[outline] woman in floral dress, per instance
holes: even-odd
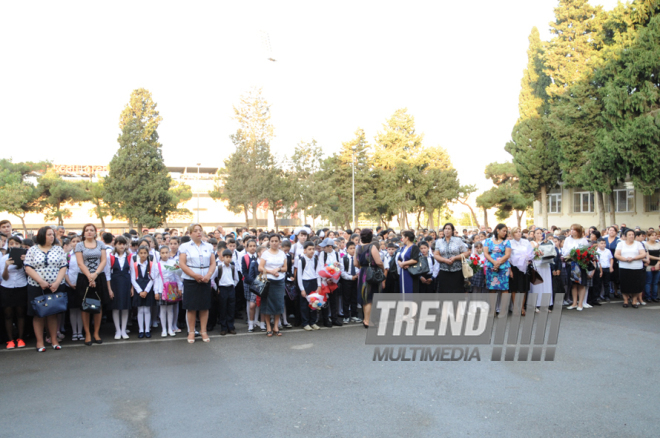
[[[486,267],[486,278],[485,287],[491,292],[509,291],[509,270],[510,266],[509,259],[511,255],[511,247],[510,243],[507,239],[508,230],[505,224],[498,224],[495,229],[493,237],[488,239],[484,243],[484,254],[487,260]]]

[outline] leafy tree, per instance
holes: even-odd
[[[84,200],[92,203],[94,207],[90,215],[95,215],[101,222],[102,228],[105,228],[105,217],[111,216],[111,209],[105,200],[106,195],[102,179],[96,182],[88,181],[82,181],[81,185],[85,193]]]
[[[135,120],[140,122],[143,127],[142,139],[146,141],[154,142],[153,135],[157,130],[162,118],[157,110],[157,105],[153,100],[151,93],[143,87],[132,91],[129,102],[125,107],[120,116],[120,121],[119,126],[122,131],[130,121]],[[156,141],[155,145],[159,147],[162,146]]]
[[[501,221],[506,220],[515,211],[518,227],[520,227],[523,214],[532,204],[533,200],[532,196],[523,194],[520,190],[520,182],[514,163],[491,163],[487,165],[485,173],[487,178],[491,179],[495,186],[481,195],[477,199],[477,205],[485,210],[496,207],[497,208],[496,217]]]
[[[314,219],[322,213],[323,209],[322,205],[317,205],[317,201],[326,195],[328,189],[326,185],[319,183],[319,174],[322,155],[321,148],[313,138],[310,142],[301,142],[295,147],[294,152],[291,158],[291,165],[292,187],[295,191],[292,196],[298,208],[303,211],[303,223],[308,215]]]
[[[169,190],[172,181],[164,163],[156,131],[152,132],[150,137],[145,139],[145,126],[140,120],[132,119],[124,127],[122,133],[118,139],[120,147],[112,159],[109,166],[109,175],[104,181],[104,185],[107,196],[107,200],[113,216],[126,219],[130,225],[137,224],[139,230],[145,227],[157,227],[164,223],[171,212],[176,210],[176,200]]]
[[[26,162],[14,163],[9,159],[0,159],[0,205],[2,209],[12,215],[18,217],[21,221],[25,235],[27,235],[27,228],[25,222],[26,213],[38,213],[44,209],[39,202],[39,193],[34,184],[26,180],[26,177],[33,172],[45,172],[48,166],[48,162]]]
[[[70,218],[72,215],[71,211],[63,207],[64,204],[78,204],[82,202],[86,199],[86,193],[81,183],[68,181],[65,180],[52,169],[40,176],[38,180],[37,191],[39,195],[39,201],[45,213],[45,221],[51,221],[56,220],[59,226],[64,225],[64,219]]]
[[[226,201],[228,209],[235,213],[244,212],[246,220],[248,226],[248,212],[252,212],[253,224],[256,228],[257,221],[257,210],[259,206],[265,199],[265,191],[268,176],[266,170],[270,169],[273,159],[269,143],[273,136],[273,128],[270,122],[270,106],[261,93],[261,89],[253,89],[241,97],[238,105],[234,106],[235,119],[239,125],[236,133],[230,137],[236,148],[234,152],[226,159],[224,168],[220,170],[213,190],[209,193],[212,198]]]
[[[552,141],[545,117],[549,111],[549,98],[545,90],[552,82],[545,72],[543,62],[544,48],[539,35],[538,29],[534,27],[529,37],[528,60],[527,68],[524,70],[519,98],[519,118],[514,127],[511,137],[511,141],[506,144],[505,150],[513,156],[513,162],[520,179],[520,191],[533,195],[540,200],[543,223],[548,226],[547,194],[548,190],[555,186],[560,177],[557,151]]]
[[[459,187],[458,192],[457,202],[469,208],[473,221],[476,227],[480,229],[480,225],[476,214],[473,208],[469,203],[469,197],[478,190],[477,189],[476,185],[465,185]],[[487,215],[486,218],[485,225],[488,226],[487,221]],[[430,228],[434,227],[431,223]]]

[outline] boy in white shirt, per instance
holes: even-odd
[[[232,251],[226,248],[222,253],[222,263],[219,265],[211,278],[212,287],[218,290],[219,308],[219,321],[221,328],[220,334],[224,336],[228,332],[231,334],[236,334],[234,322],[235,308],[236,303],[235,288],[239,281],[238,271],[232,261]]]
[[[610,276],[613,271],[612,256],[610,250],[606,249],[606,244],[605,239],[598,239],[598,246],[597,251],[602,272],[601,284],[603,288],[602,293],[597,291],[598,294],[603,300],[610,301],[609,292],[610,294]]]
[[[307,297],[309,293],[320,292],[321,286],[321,282],[317,272],[318,259],[314,254],[315,246],[313,242],[304,242],[302,254],[296,256],[296,275],[297,283],[301,293],[300,305],[301,309],[301,319],[304,330],[308,331],[321,329],[316,323],[318,317],[318,311],[310,309]]]

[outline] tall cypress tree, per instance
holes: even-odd
[[[555,186],[560,177],[557,153],[546,125],[546,118],[549,108],[549,99],[546,89],[552,82],[544,71],[543,56],[544,49],[539,34],[538,29],[534,26],[529,37],[528,62],[521,81],[521,91],[519,97],[519,118],[512,132],[512,140],[504,147],[513,157],[513,161],[518,175],[521,193],[530,194],[541,200],[541,209],[544,226],[548,226],[547,194],[548,190]]]

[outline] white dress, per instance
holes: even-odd
[[[550,261],[544,262],[543,263],[539,260],[533,260],[534,267],[539,273],[543,281],[543,283],[536,285],[531,284],[529,293],[538,293],[536,305],[537,307],[541,306],[542,294],[550,294],[550,305],[553,305],[552,292],[553,292],[552,285],[552,275],[550,267]],[[538,247],[538,243],[532,241],[532,245],[535,249]]]

